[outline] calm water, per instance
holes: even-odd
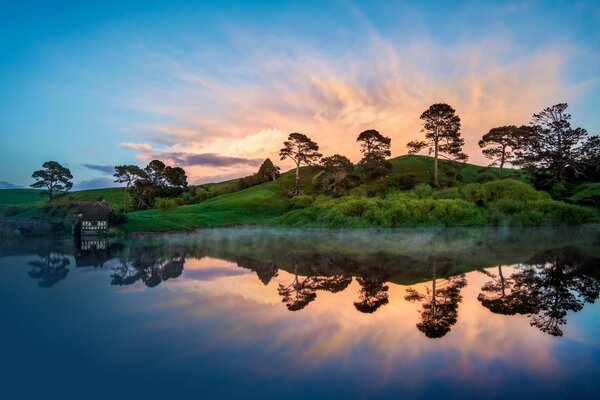
[[[212,230],[190,235],[146,236],[121,240],[74,243],[70,240],[27,239],[0,243],[0,306],[0,398],[301,398],[598,398],[600,382],[600,228],[579,229],[495,230],[468,229],[334,232],[250,229]]]

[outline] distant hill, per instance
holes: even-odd
[[[18,188],[20,187],[16,185],[6,181],[0,181],[0,190],[5,189],[13,189]]]

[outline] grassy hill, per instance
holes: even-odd
[[[497,169],[465,164],[456,169],[450,169],[445,161],[440,161],[440,179],[457,188],[446,192],[443,197],[420,201],[413,196],[413,200],[397,197],[389,198],[389,190],[397,187],[397,183],[407,177],[414,184],[432,182],[433,161],[429,156],[407,155],[391,159],[392,169],[388,177],[367,182],[352,190],[350,194],[356,197],[335,199],[320,195],[312,208],[299,211],[298,198],[290,200],[294,182],[294,171],[288,171],[275,181],[240,190],[237,179],[203,185],[214,197],[197,204],[180,206],[170,211],[153,209],[128,213],[127,222],[118,228],[123,232],[144,232],[177,231],[208,227],[269,224],[275,221],[286,224],[299,225],[305,222],[311,226],[330,226],[330,220],[313,223],[319,219],[307,214],[329,214],[329,218],[337,219],[338,226],[368,226],[370,220],[382,220],[381,215],[369,217],[365,212],[386,213],[389,205],[403,206],[408,201],[419,213],[430,215],[435,219],[438,211],[445,215],[456,214],[456,219],[460,221],[464,213],[471,213],[468,224],[478,224],[483,220],[476,206],[458,198],[456,194],[461,186],[490,178],[490,174],[497,174]],[[37,190],[19,189],[0,190],[0,216],[45,218],[56,220],[67,219],[78,202],[103,200],[116,209],[121,208],[124,193],[122,188],[112,188],[71,192],[50,203]],[[302,167],[301,172],[301,193],[309,195],[316,195],[312,182],[319,169],[315,167]],[[560,204],[537,204],[537,213],[524,225],[535,225],[538,218],[548,212],[542,207],[559,208]],[[504,175],[523,180],[518,170],[506,169]],[[502,212],[517,212],[509,205],[503,204],[496,218],[503,218]],[[366,195],[378,195],[374,200],[359,200]],[[566,215],[574,210],[560,210]],[[401,212],[413,215],[413,211],[405,210]],[[308,201],[314,201],[315,197],[305,197]],[[597,190],[594,185],[588,190]],[[285,214],[291,218],[280,218]]]
[[[128,214],[128,222],[119,228],[125,232],[156,231],[163,231],[239,225],[252,225],[269,223],[290,209],[289,194],[293,189],[295,171],[291,170],[281,175],[278,180],[241,190],[237,188],[237,180],[232,180],[217,184],[203,185],[213,191],[221,194],[199,204],[182,206],[172,211],[148,210],[135,212]],[[414,155],[408,155],[390,159],[393,168],[388,178],[390,181],[401,176],[413,176],[416,183],[428,183],[432,181],[433,160],[429,157]],[[471,164],[466,164],[458,171],[465,183],[471,183],[484,173],[497,173],[496,169],[489,169]],[[319,171],[317,167],[302,167],[301,172],[301,193],[314,194],[312,180]],[[364,192],[387,183],[379,180],[360,185]],[[515,174],[515,170],[508,170],[507,175]],[[441,160],[440,169],[447,163]]]

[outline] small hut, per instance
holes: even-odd
[[[96,235],[107,230],[108,228],[108,219],[112,212],[112,209],[105,204],[97,201],[98,202],[80,204],[77,211],[75,222],[73,229],[73,234],[76,236],[85,236]]]

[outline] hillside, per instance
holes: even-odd
[[[414,193],[402,198],[402,182],[409,180],[411,184],[430,183],[433,161],[429,156],[407,155],[390,159],[393,168],[388,177],[367,182],[351,190],[349,198],[335,199],[324,196],[317,197],[312,182],[319,169],[315,167],[301,167],[301,192],[309,197],[290,199],[294,181],[294,169],[285,173],[277,180],[238,191],[238,179],[202,185],[214,196],[200,203],[180,206],[170,212],[153,209],[128,213],[127,222],[119,227],[120,232],[148,232],[189,230],[198,228],[279,223],[298,226],[367,226],[373,221],[377,221],[374,226],[397,226],[397,222],[382,222],[381,215],[369,217],[370,213],[388,213],[387,208],[408,202],[419,210],[404,212],[413,217],[415,212],[431,215],[428,220],[417,220],[419,225],[435,224],[438,213],[443,213],[443,225],[465,225],[494,224],[503,217],[502,212],[495,212],[494,217],[481,216],[474,203],[461,200],[457,194],[460,187],[479,181],[493,179],[489,176],[497,173],[496,169],[483,167],[472,164],[464,164],[457,170],[447,170],[445,161],[440,161],[440,178],[457,189],[441,191],[428,199],[419,200]],[[16,218],[42,218],[57,221],[68,220],[78,202],[103,200],[116,209],[121,208],[124,194],[122,187],[72,192],[57,198],[51,203],[41,196],[39,190],[19,189],[0,190],[0,216]],[[535,225],[546,212],[540,208],[523,225]],[[537,194],[525,184],[521,184],[529,193],[529,199],[550,199],[546,193]],[[519,171],[507,169],[505,175],[520,179]],[[569,216],[574,210],[561,211],[554,221],[562,221],[562,213]],[[544,204],[538,206],[560,208],[564,203]],[[356,201],[366,196],[376,196],[374,200]],[[588,221],[588,217],[577,216],[576,221]],[[589,191],[596,188],[593,184],[584,188]],[[442,212],[434,207],[444,206]],[[309,202],[300,206],[301,201]]]

